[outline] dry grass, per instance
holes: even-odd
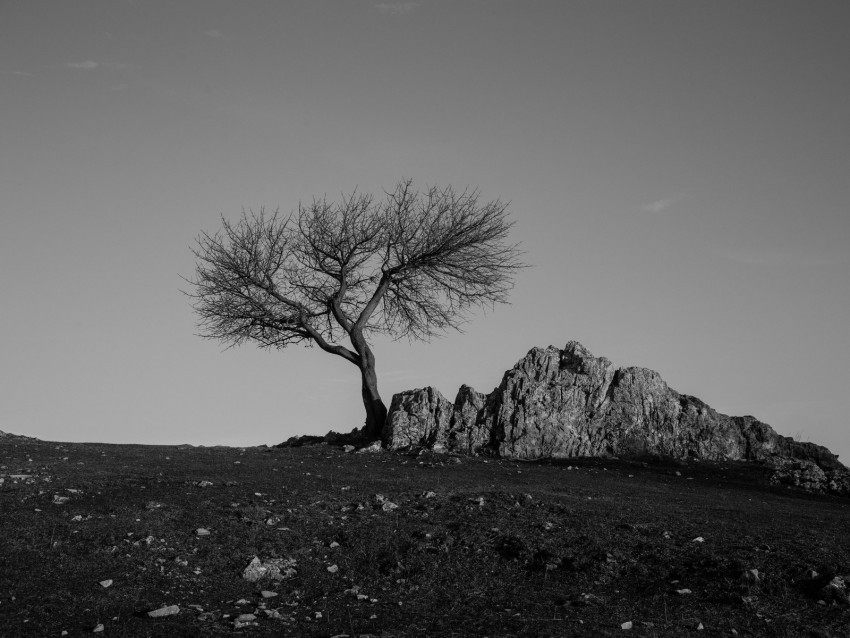
[[[740,464],[692,463],[686,466],[598,460],[528,463],[432,455],[346,454],[337,446],[321,445],[276,449],[192,448],[64,444],[6,439],[0,442],[0,508],[0,632],[4,636],[86,635],[101,623],[107,636],[201,636],[230,634],[314,636],[684,636],[805,636],[850,636],[850,610],[817,593],[827,576],[850,574],[850,501],[770,487],[761,468]],[[279,582],[248,583],[241,574],[253,557],[295,559],[298,575]],[[179,604],[180,614],[160,619],[148,618],[148,610]],[[234,629],[234,619],[254,612],[257,624]],[[741,579],[750,568],[759,570],[758,582]],[[819,571],[819,580],[802,579],[807,567]],[[385,511],[376,494],[400,506]],[[67,504],[52,504],[56,495],[69,497]],[[11,479],[11,474],[31,474],[30,479]],[[634,624],[629,633],[620,628],[626,620]],[[279,594],[264,600],[262,589]]]

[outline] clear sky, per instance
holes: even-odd
[[[697,396],[727,415],[753,414],[784,434],[818,442],[850,460],[847,396],[850,372],[850,2],[840,1],[568,1],[501,0],[119,1],[0,1],[0,429],[50,440],[248,445],[279,442],[296,434],[352,429],[364,422],[356,368],[313,347],[267,352],[248,346],[228,351],[195,335],[195,321],[179,276],[193,274],[192,239],[246,208],[293,209],[317,195],[389,189],[403,176],[418,183],[478,187],[485,199],[506,199],[531,268],[518,276],[510,305],[473,316],[464,331],[423,345],[384,340],[374,343],[382,395],[433,384],[452,400],[462,382],[487,393],[529,348],[577,341],[617,364],[655,368],[674,390]]]

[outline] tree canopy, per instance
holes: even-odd
[[[381,198],[354,191],[336,203],[317,198],[290,214],[244,211],[235,223],[222,218],[222,228],[213,235],[202,231],[193,250],[196,260],[195,277],[189,281],[201,336],[235,346],[250,341],[262,347],[280,349],[297,342],[309,342],[356,365],[361,370],[368,435],[379,436],[387,413],[378,393],[373,354],[368,342],[375,334],[422,340],[460,327],[470,308],[505,303],[516,271],[524,266],[518,245],[507,241],[512,224],[507,218],[507,205],[499,200],[482,202],[478,190],[456,191],[451,187],[416,190],[410,180],[403,180]]]

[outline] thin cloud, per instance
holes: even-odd
[[[666,211],[679,199],[675,197],[667,197],[648,204],[641,207],[642,211],[647,213],[656,214]]]
[[[845,261],[843,255],[837,253],[815,254],[810,254],[788,251],[748,251],[746,252],[728,252],[724,254],[725,258],[734,262],[757,267],[779,267],[783,266],[794,267],[822,267],[836,265]]]
[[[0,71],[0,75],[11,75],[23,77],[35,77],[32,73],[21,71]]]
[[[104,63],[91,60],[87,60],[82,62],[69,62],[65,63],[65,66],[73,69],[82,70],[92,70],[100,68],[121,69],[127,65],[115,63]]]
[[[90,60],[80,62],[68,62],[65,66],[75,69],[86,70],[92,70],[97,68],[102,65],[100,63]]]
[[[217,29],[208,29],[210,30],[204,31],[204,35],[208,36],[208,37],[216,39],[229,39],[222,32]]]
[[[379,12],[387,14],[401,15],[410,13],[419,7],[419,2],[407,1],[402,1],[400,2],[386,2],[376,3],[374,6]]]

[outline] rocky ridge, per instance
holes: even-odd
[[[468,454],[487,454],[517,459],[658,455],[680,458],[759,461],[774,467],[774,481],[821,491],[850,495],[850,473],[827,448],[811,443],[802,443],[776,433],[771,427],[751,416],[734,417],[721,414],[696,397],[681,394],[668,387],[657,371],[636,367],[617,368],[605,357],[595,357],[580,344],[572,340],[563,348],[534,348],[504,375],[500,385],[487,395],[462,385],[453,404],[432,387],[399,393],[393,397],[383,437],[384,446],[393,449],[424,447]]]

